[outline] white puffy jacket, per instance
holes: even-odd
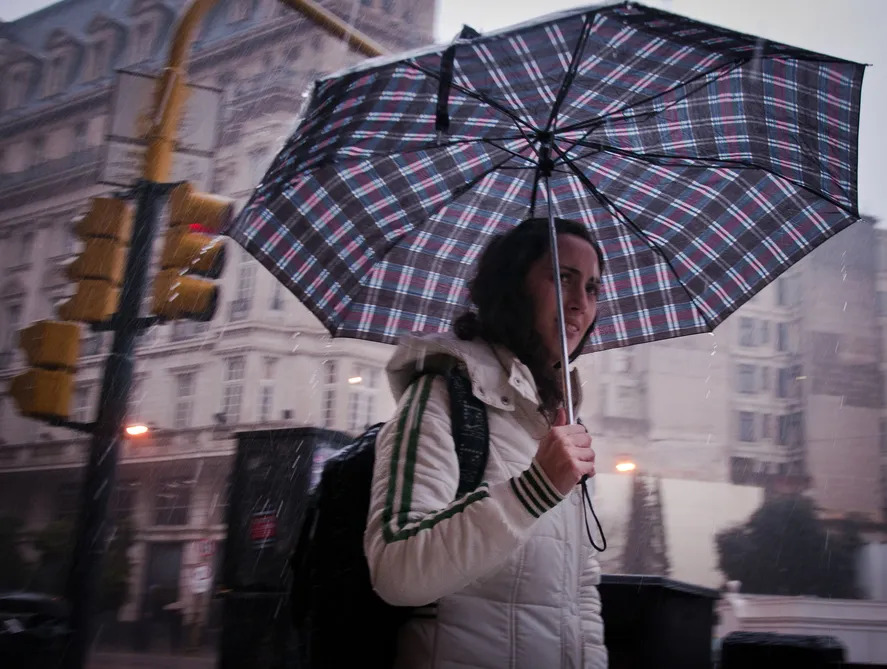
[[[558,669],[606,669],[607,661],[598,591],[600,569],[585,531],[579,487],[563,499],[534,460],[539,441],[550,429],[539,411],[534,379],[528,369],[506,350],[478,341],[464,342],[450,335],[405,336],[388,366],[389,379],[398,404],[396,415],[379,433],[369,515],[364,545],[375,590],[393,605],[420,606],[399,633],[398,669]],[[483,483],[478,489],[454,501],[459,475],[450,422],[446,380],[441,375],[416,375],[451,364],[454,357],[466,366],[474,395],[486,404],[490,438],[489,456]]]

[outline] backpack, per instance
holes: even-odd
[[[384,602],[372,589],[368,567],[363,550],[363,537],[368,515],[376,439],[383,422],[370,428],[326,462],[318,484],[309,499],[305,518],[290,562],[293,580],[290,595],[291,612],[301,659],[300,669],[340,669],[344,667],[390,667],[394,663],[398,629],[414,609],[410,607],[397,607]],[[472,394],[469,380],[455,367],[445,374],[450,397],[452,429],[460,471],[457,498],[474,489],[481,483],[488,455],[488,428],[485,406]]]

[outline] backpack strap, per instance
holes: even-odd
[[[459,466],[459,481],[456,498],[476,489],[482,482],[487,462],[489,447],[489,433],[486,409],[483,403],[472,394],[470,381],[464,372],[455,364],[447,373],[446,377],[450,399],[452,432]]]

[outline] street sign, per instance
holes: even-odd
[[[193,593],[198,594],[202,594],[210,590],[212,582],[212,568],[208,565],[202,564],[194,567],[191,580],[191,588]]]
[[[107,153],[100,181],[105,184],[125,187],[131,185],[141,177],[144,164],[144,155],[148,144],[147,135],[151,128],[157,77],[120,70],[117,74],[113,99]],[[190,181],[199,189],[210,190],[212,160],[218,139],[220,124],[221,90],[203,86],[187,85],[188,93],[179,124],[170,181]]]
[[[203,539],[198,542],[198,549],[199,559],[204,560],[213,557],[215,550],[215,541],[208,539]]]

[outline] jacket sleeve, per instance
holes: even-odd
[[[455,500],[458,483],[458,464],[451,428],[447,384],[441,376],[426,375],[416,380],[401,398],[394,418],[378,434],[369,514],[364,544],[373,586],[381,598],[396,606],[423,606],[454,592],[495,570],[527,539],[539,518],[563,499],[534,460],[528,469],[514,478],[490,484],[484,481],[477,489]]]
[[[604,669],[608,666],[607,651],[604,642],[604,629],[601,611],[601,602],[598,588],[601,572],[596,552],[589,547],[585,551],[587,555],[580,577],[579,603],[582,629],[584,661],[583,665],[584,669]],[[589,542],[583,529],[580,537],[580,541]],[[592,478],[589,482],[594,485]]]

